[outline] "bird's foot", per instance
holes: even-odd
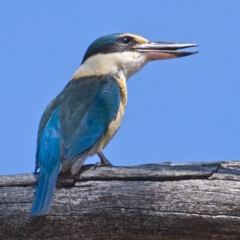
[[[97,167],[112,166],[113,166],[110,161],[108,161],[102,152],[98,152],[100,153],[97,153],[101,161],[102,162],[99,162],[95,164],[95,169]]]

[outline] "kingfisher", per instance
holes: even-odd
[[[104,36],[96,40],[87,48],[81,64],[69,82],[56,98],[51,101],[45,110],[41,118],[39,126],[37,139],[36,162],[35,173],[40,170],[39,178],[34,201],[30,214],[31,217],[45,215],[49,213],[59,172],[64,172],[69,171],[73,175],[77,174],[88,157],[97,154],[101,160],[96,166],[109,166],[111,164],[104,155],[102,151],[117,132],[121,124],[126,106],[127,100],[127,81],[133,74],[137,72],[149,61],[158,60],[169,59],[191,55],[197,53],[197,51],[178,51],[181,49],[198,46],[198,44],[162,42],[154,42],[137,35],[128,33],[118,33]]]

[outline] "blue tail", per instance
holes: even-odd
[[[58,108],[53,113],[51,117],[45,127],[42,133],[38,148],[36,158],[37,156],[37,168],[39,163],[40,173],[38,185],[33,205],[31,210],[30,217],[44,215],[48,214],[50,210],[54,192],[61,164],[60,153],[60,144],[61,140],[60,133],[60,126],[58,114]]]
[[[37,216],[44,215],[48,214],[51,208],[51,207],[54,191],[58,177],[58,175],[61,163],[59,162],[58,167],[57,165],[51,174],[47,174],[43,172],[40,173],[40,177],[33,205],[31,211],[30,216],[32,217]]]

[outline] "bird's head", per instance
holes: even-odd
[[[180,49],[197,46],[197,44],[161,42],[152,42],[140,36],[128,33],[120,33],[118,34],[113,34],[104,36],[94,41],[88,48],[84,56],[80,67],[75,74],[73,78],[77,78],[82,76],[97,75],[107,75],[111,74],[126,80],[132,75],[141,69],[148,61],[157,60],[169,59],[186,56],[197,53],[197,51],[188,52],[182,51],[176,51]]]

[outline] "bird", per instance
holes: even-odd
[[[121,124],[126,106],[127,100],[127,80],[147,63],[151,61],[169,59],[192,55],[199,51],[178,51],[181,49],[198,46],[197,44],[170,42],[158,42],[150,41],[138,35],[127,33],[118,33],[116,34],[110,34],[99,38],[91,43],[84,55],[81,64],[63,90],[49,104],[42,115],[38,129],[35,174],[39,169],[39,178],[33,204],[30,213],[30,217],[46,215],[50,212],[55,188],[59,173],[69,171],[73,175],[77,174],[88,157],[97,154],[101,161],[95,166],[109,166],[111,164],[104,155],[102,151],[114,136],[118,130]]]

